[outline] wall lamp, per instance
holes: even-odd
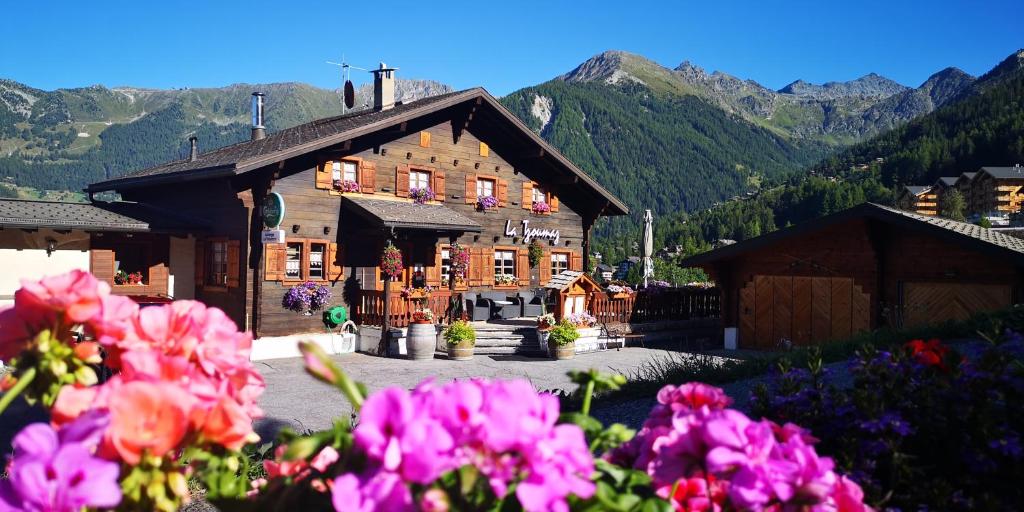
[[[328,226],[324,226],[323,229],[323,234],[325,235],[329,235],[331,230],[332,229]]]
[[[294,233],[298,233],[300,229],[300,225],[296,224],[294,225],[292,225],[292,232]]]
[[[46,253],[49,258],[56,249],[57,242],[54,238],[46,238],[45,243],[46,241]]]

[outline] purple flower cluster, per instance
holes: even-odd
[[[424,204],[434,199],[436,194],[434,192],[429,186],[420,188],[416,187],[410,188],[409,193],[409,197],[417,204]]]
[[[282,300],[282,307],[297,312],[308,312],[318,311],[328,304],[332,296],[330,288],[324,285],[308,281],[292,287],[286,292]]]
[[[556,425],[559,413],[558,400],[554,396],[537,393],[526,380],[492,381],[481,380],[455,381],[439,387],[427,380],[411,392],[398,388],[389,388],[370,396],[362,407],[360,421],[353,431],[355,446],[365,454],[369,462],[367,469],[359,474],[345,473],[334,480],[332,499],[337,511],[414,510],[411,484],[429,484],[448,472],[464,466],[473,466],[484,477],[495,496],[503,498],[514,484],[516,497],[525,511],[568,511],[566,499],[570,494],[585,498],[593,494],[595,487],[589,478],[595,467],[582,430],[578,426],[566,424]]]
[[[355,192],[360,192],[361,188],[358,182],[351,180],[343,180],[337,179],[333,181],[333,185],[334,189],[344,192],[348,193]]]
[[[14,454],[8,466],[8,478],[0,481],[0,511],[18,511],[22,510],[68,512],[89,508],[113,508],[121,502],[122,494],[118,480],[119,464],[94,456],[96,449],[110,420],[106,413],[86,413],[75,421],[56,431],[48,424],[38,423],[27,426],[13,440]]]
[[[493,208],[498,205],[498,199],[493,196],[485,196],[478,199],[477,204],[477,208],[480,210],[485,210]]]
[[[658,495],[670,500],[679,508],[686,510],[751,510],[780,509],[835,510],[841,501],[848,511],[869,510],[862,502],[862,493],[855,483],[841,478],[833,471],[834,463],[829,457],[819,457],[814,447],[815,440],[804,429],[792,424],[781,426],[768,420],[754,421],[741,412],[726,407],[732,402],[721,389],[698,383],[688,383],[678,387],[668,385],[658,393],[658,402],[636,437],[610,454],[610,461],[648,472]]]
[[[531,206],[532,213],[537,214],[545,214],[550,213],[551,209],[547,203],[543,201],[534,201]]]

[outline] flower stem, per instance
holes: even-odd
[[[583,400],[581,411],[583,415],[589,415],[589,411],[591,406],[592,396],[594,391],[595,385],[595,381],[592,379],[587,381],[585,390]]]
[[[364,401],[364,397],[355,383],[344,371],[340,371],[337,373],[338,381],[336,385],[343,393],[352,405],[355,411],[359,411]]]
[[[23,374],[19,376],[14,386],[0,397],[0,414],[2,414],[14,399],[21,394],[22,391],[29,386],[36,376],[37,371],[35,367],[29,367]]]

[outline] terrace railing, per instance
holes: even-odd
[[[383,291],[365,290],[359,292],[359,297],[354,305],[353,321],[360,325],[371,326],[383,326],[384,312]],[[399,328],[408,326],[411,320],[413,312],[417,309],[417,305],[413,300],[401,296],[400,292],[392,292],[390,299],[390,326]],[[449,299],[452,293],[448,290],[438,290],[428,294],[426,298],[417,300],[433,312],[438,322],[445,316],[449,306]],[[462,294],[457,294],[460,301]]]
[[[718,318],[720,314],[720,296],[718,288],[670,288],[657,291],[641,291],[625,297],[615,298],[603,292],[596,292],[591,296],[590,311],[596,318],[599,323],[640,323],[661,321]]]

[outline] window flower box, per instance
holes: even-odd
[[[547,202],[541,201],[533,201],[531,208],[532,213],[538,215],[545,215],[551,213],[551,209]]]
[[[485,212],[492,209],[496,208],[498,205],[498,199],[493,196],[486,196],[478,199],[476,205],[478,211]]]
[[[409,189],[409,197],[417,204],[425,204],[435,198],[435,194],[429,186],[427,187],[418,188],[414,187]]]
[[[519,280],[516,276],[508,274],[499,274],[494,276],[494,280],[495,286],[515,287],[519,285]]]
[[[337,179],[333,181],[333,188],[337,191],[344,193],[356,193],[361,191],[360,185],[356,181],[350,180],[341,180]]]

